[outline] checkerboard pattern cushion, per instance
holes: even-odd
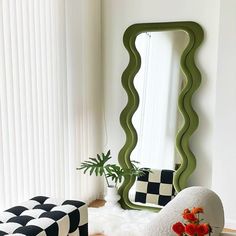
[[[78,201],[66,200],[68,201],[61,202],[58,200],[42,196],[38,196],[33,198],[32,199],[17,206],[11,208],[1,213],[0,214],[0,236],[6,235],[19,236],[88,236],[88,222],[87,207],[85,203]]]
[[[136,185],[135,202],[146,203],[156,204],[157,205],[164,206],[175,197],[175,190],[173,184],[173,182],[174,170],[158,170],[152,169],[151,172],[147,172],[146,170],[144,175],[137,178]]]

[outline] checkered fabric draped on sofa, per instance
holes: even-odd
[[[62,203],[55,199],[42,196],[38,196],[33,198],[32,199],[17,206],[11,208],[1,213],[0,214],[0,236],[6,235],[19,236],[84,236],[88,236],[88,222],[87,207],[85,203],[79,201],[67,200]]]

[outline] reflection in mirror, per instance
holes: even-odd
[[[135,185],[130,189],[129,194],[130,200],[138,204],[159,205],[164,205],[173,198],[175,191],[172,185],[174,171],[176,166],[180,161],[175,146],[176,136],[181,124],[181,117],[178,112],[178,97],[182,86],[183,88],[183,74],[180,67],[181,56],[188,43],[189,39],[187,32],[178,30],[172,31],[148,32],[139,34],[135,40],[136,47],[141,57],[141,67],[134,79],[134,84],[139,95],[139,106],[132,119],[132,122],[137,132],[138,140],[137,144],[131,155],[130,159],[140,162],[141,167],[149,168],[153,171],[142,177],[139,181],[135,181]],[[161,187],[156,184],[148,184],[151,178],[153,183],[157,182],[161,182],[161,177],[169,180]],[[148,188],[152,188],[152,194],[147,194]],[[158,199],[163,194],[162,199]]]

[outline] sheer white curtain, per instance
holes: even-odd
[[[76,170],[82,160],[84,160],[100,151],[101,145],[99,136],[101,132],[100,119],[99,87],[101,83],[100,70],[100,1],[80,0],[0,0],[0,193],[0,208],[5,208],[36,195],[48,195],[53,197],[72,198],[79,198],[86,201],[96,198],[100,193],[100,180],[86,176]]]

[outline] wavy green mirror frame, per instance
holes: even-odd
[[[119,153],[119,164],[125,169],[131,168],[130,156],[137,143],[137,134],[132,122],[132,118],[139,105],[139,96],[134,86],[133,80],[140,68],[141,64],[141,59],[136,47],[135,44],[136,37],[140,34],[146,32],[180,30],[185,31],[189,37],[189,42],[181,57],[180,65],[184,75],[184,87],[180,93],[178,100],[178,108],[183,117],[183,124],[178,133],[176,139],[176,147],[181,158],[181,165],[177,170],[174,177],[174,185],[177,192],[179,192],[187,186],[187,180],[194,170],[196,166],[196,160],[194,155],[189,146],[189,141],[191,136],[198,126],[198,117],[192,106],[191,101],[193,94],[198,88],[201,82],[201,75],[195,64],[194,57],[197,49],[203,40],[204,34],[200,25],[194,22],[169,22],[165,23],[147,23],[131,25],[125,32],[123,40],[125,48],[127,49],[130,58],[129,63],[122,76],[122,84],[128,96],[128,102],[120,116],[120,123],[126,135],[126,140],[125,144]],[[162,208],[146,206],[142,206],[134,203],[129,200],[129,191],[135,181],[135,177],[126,176],[119,190],[119,193],[121,197],[120,203],[123,208],[128,209],[135,209],[139,210],[143,209],[155,211],[158,211]]]

